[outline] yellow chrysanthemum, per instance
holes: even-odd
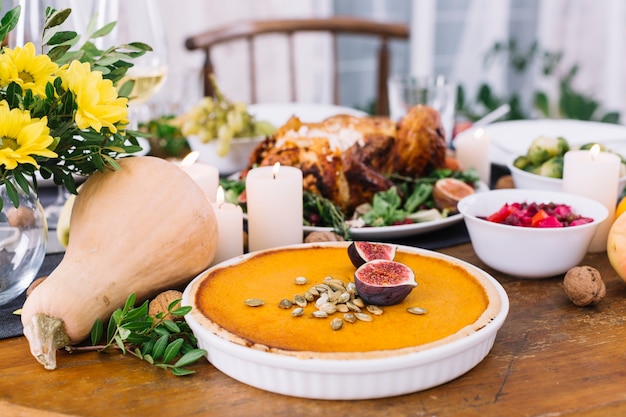
[[[91,71],[90,63],[82,63],[74,60],[69,66],[61,68],[60,74],[63,80],[64,86],[75,94],[77,103],[76,124],[81,129],[92,128],[99,133],[103,127],[108,127],[111,132],[117,132],[116,123],[128,124],[127,115],[128,111],[126,98],[118,97],[117,91],[110,80],[103,79],[101,71]]]
[[[4,165],[6,169],[10,170],[15,168],[20,164],[31,164],[38,168],[38,164],[32,156],[35,155],[52,158],[58,155],[47,148],[53,143],[53,138],[49,135],[50,131],[47,125],[47,117],[39,119],[31,117],[29,112],[18,109],[10,109],[5,100],[0,103],[0,165]]]
[[[0,87],[6,86],[12,82],[16,82],[21,86],[23,90],[32,90],[34,94],[43,97],[45,96],[45,87],[48,82],[53,82],[55,73],[58,69],[58,65],[52,61],[47,55],[36,55],[35,47],[32,43],[28,43],[23,47],[16,47],[15,49],[5,48],[3,54],[0,54]]]

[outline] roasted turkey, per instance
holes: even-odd
[[[305,123],[295,116],[257,147],[250,157],[248,168],[271,165],[277,163],[300,168],[303,173],[303,186],[305,190],[317,193],[331,200],[346,213],[350,213],[360,204],[371,201],[375,192],[387,190],[393,184],[389,177],[390,173],[415,178],[425,175],[434,169],[443,167],[445,162],[446,144],[439,113],[430,107],[418,105],[414,107],[397,123],[386,117],[358,117],[347,115],[336,115],[317,123]]]

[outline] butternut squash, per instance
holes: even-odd
[[[48,369],[56,369],[56,349],[83,341],[90,333],[91,328],[97,317],[106,321],[115,309],[123,305],[129,294],[135,293],[138,299],[146,299],[163,290],[183,285],[209,266],[214,256],[217,243],[217,223],[211,204],[203,192],[187,174],[174,164],[155,157],[142,156],[119,159],[120,169],[94,174],[82,185],[75,200],[70,218],[71,236],[63,260],[47,279],[30,294],[23,307],[21,318],[32,355]]]

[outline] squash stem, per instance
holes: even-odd
[[[35,314],[32,318],[30,323],[24,326],[24,334],[29,342],[31,353],[46,369],[52,370],[56,369],[56,350],[70,344],[70,340],[64,330],[64,324],[61,319],[42,314]]]

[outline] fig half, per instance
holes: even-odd
[[[441,210],[447,209],[452,213],[457,213],[457,204],[460,200],[468,195],[472,194],[476,191],[470,185],[456,178],[441,178],[435,184],[433,190],[433,199],[437,208]]]
[[[350,259],[354,266],[358,268],[365,263],[375,259],[393,260],[396,252],[396,247],[393,245],[382,243],[378,243],[359,241],[353,241],[348,248],[348,254]]]
[[[366,303],[381,306],[386,306],[401,303],[417,284],[413,270],[406,265],[396,261],[377,259],[365,263],[358,268],[354,275],[356,288],[359,295]]]

